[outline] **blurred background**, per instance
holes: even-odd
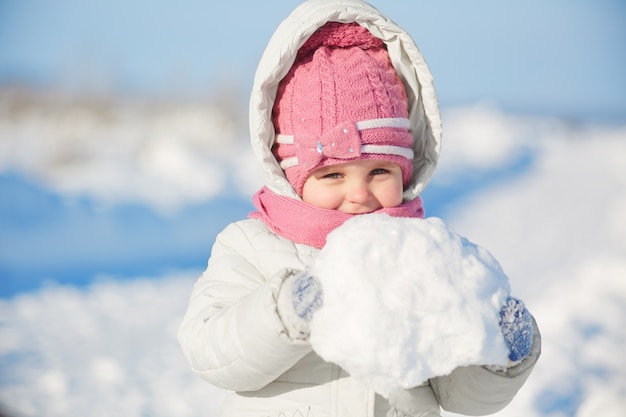
[[[301,1],[263,2],[146,1],[0,0],[0,411],[11,416],[215,416],[223,393],[195,378],[182,358],[174,336],[194,280],[205,266],[216,234],[228,223],[245,217],[252,208],[249,197],[261,186],[248,144],[247,101],[257,63],[275,27]],[[433,72],[443,114],[444,142],[440,166],[423,196],[428,216],[441,217],[463,235],[491,250],[511,277],[513,291],[526,301],[544,334],[544,355],[531,379],[502,416],[621,416],[626,406],[626,366],[621,352],[626,340],[626,194],[626,3],[620,0],[503,3],[494,0],[430,2],[370,1],[413,35]]]

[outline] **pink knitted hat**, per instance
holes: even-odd
[[[392,65],[384,43],[365,28],[355,23],[344,24],[335,22],[329,22],[316,31],[299,50],[295,61],[289,72],[280,82],[272,114],[276,135],[273,152],[296,192],[301,195],[304,183],[312,171],[321,167],[360,159],[383,160],[396,163],[401,167],[404,185],[409,184],[412,174],[413,151],[411,146],[413,139],[409,130],[408,103],[404,86],[398,77]]]

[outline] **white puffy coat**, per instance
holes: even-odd
[[[315,248],[288,240],[271,232],[260,219],[247,219],[229,225],[216,239],[207,268],[195,285],[179,334],[181,346],[194,371],[211,384],[233,391],[224,404],[221,417],[331,417],[438,416],[440,407],[453,412],[472,415],[488,414],[499,410],[509,403],[529,375],[539,355],[540,337],[537,329],[531,355],[514,368],[497,372],[478,366],[458,368],[449,375],[431,379],[426,385],[394,394],[389,400],[382,398],[336,365],[325,362],[313,352],[306,336],[298,332],[298,321],[282,303],[281,290],[292,273],[309,269],[318,252]],[[386,42],[393,65],[407,87],[412,131],[416,139],[413,183],[405,192],[405,199],[415,198],[425,186],[436,166],[440,144],[441,130],[438,107],[430,73],[419,51],[408,34],[370,5],[356,0],[309,0],[294,11],[279,27],[270,41],[257,70],[250,105],[251,142],[261,164],[266,185],[276,193],[298,198],[270,151],[274,135],[271,113],[278,83],[288,71],[299,48],[314,31],[328,21],[358,22]]]

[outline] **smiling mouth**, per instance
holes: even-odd
[[[377,210],[377,208],[360,207],[347,211],[344,212],[348,214],[358,215],[371,213]]]

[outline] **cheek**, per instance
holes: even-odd
[[[326,187],[318,183],[312,182],[307,182],[303,188],[302,197],[303,201],[317,207],[327,209],[336,209],[339,204],[339,199],[336,192],[332,188]]]
[[[382,202],[385,207],[394,207],[402,204],[403,200],[403,191],[402,180],[398,181],[394,181],[390,184],[384,189],[384,201]]]

